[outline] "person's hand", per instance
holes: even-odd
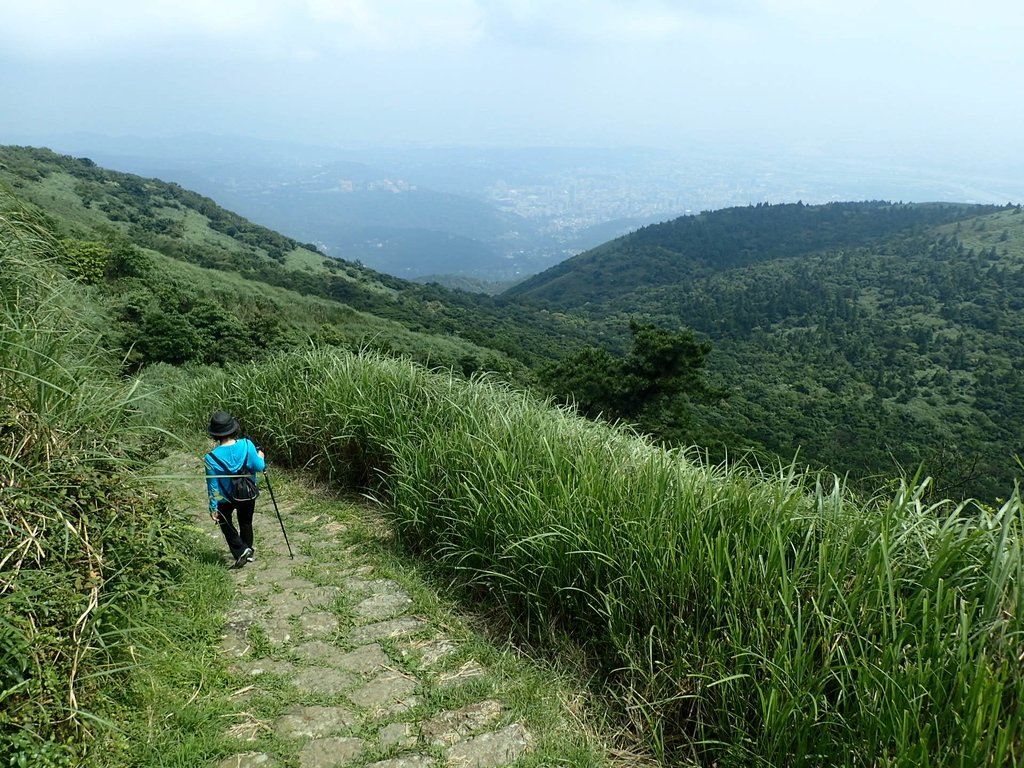
[[[257,450],[257,454],[261,459],[265,459],[265,456],[263,451],[261,450]]]
[[[220,519],[219,512],[211,511],[210,514],[211,520],[218,523],[220,522]]]

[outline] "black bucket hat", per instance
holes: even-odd
[[[239,425],[236,419],[229,413],[225,411],[216,411],[211,416],[207,431],[210,436],[216,438],[232,436],[239,431]]]

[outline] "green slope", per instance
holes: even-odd
[[[1024,419],[1019,404],[1024,393],[1020,369],[1024,343],[1024,320],[1020,312],[1024,287],[1024,214],[1016,207],[860,203],[823,206],[766,206],[717,212],[651,227],[598,248],[510,290],[505,298],[588,315],[594,323],[638,314],[666,326],[688,325],[713,344],[709,373],[732,392],[726,403],[713,407],[696,405],[695,441],[735,451],[744,447],[807,460],[878,483],[901,469],[912,473],[921,465],[935,477],[938,494],[997,496],[1010,492]]]
[[[900,471],[913,472],[922,464],[940,494],[1003,497],[1015,477],[1017,437],[1024,429],[1020,367],[1024,328],[1020,315],[1024,220],[1018,209],[954,204],[904,205],[881,202],[755,206],[701,214],[646,228],[570,260],[495,297],[406,282],[349,262],[327,258],[313,249],[248,221],[177,185],[104,170],[90,162],[31,148],[0,147],[0,180],[40,208],[66,239],[72,265],[92,281],[110,317],[105,339],[133,368],[155,362],[225,364],[272,354],[314,341],[348,349],[370,348],[469,374],[487,370],[526,384],[537,366],[589,345],[623,352],[628,344],[628,317],[638,316],[668,327],[689,326],[714,345],[708,362],[711,379],[732,393],[722,405],[692,405],[690,440],[723,456],[749,450],[849,473],[871,489]]]
[[[116,321],[111,333],[134,362],[230,362],[238,356],[218,357],[214,347],[247,345],[255,355],[260,347],[290,347],[309,335],[350,348],[370,346],[383,351],[411,354],[418,360],[471,373],[482,369],[521,377],[524,365],[538,356],[551,356],[581,340],[575,327],[536,312],[507,309],[488,298],[404,281],[375,272],[359,264],[325,257],[315,249],[257,225],[178,185],[105,170],[88,161],[29,147],[0,147],[0,181],[47,214],[54,228],[73,244],[98,243],[102,252],[138,248],[149,268],[144,275],[128,274],[107,264],[93,280],[106,292]],[[152,335],[175,335],[168,326],[186,330],[160,344],[149,343]],[[211,325],[224,331],[200,349]]]

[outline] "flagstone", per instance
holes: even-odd
[[[364,750],[365,746],[363,740],[353,737],[327,737],[312,740],[299,752],[299,762],[300,768],[339,768],[359,756]]]
[[[427,622],[416,617],[405,616],[359,627],[352,630],[348,637],[349,641],[356,645],[363,645],[378,640],[410,634],[427,626]]]
[[[284,737],[296,738],[301,737],[310,738],[327,736],[342,733],[356,723],[358,719],[351,710],[341,707],[309,706],[296,705],[289,708],[274,722],[274,731]]]
[[[448,749],[446,755],[450,764],[454,767],[479,768],[496,768],[507,765],[515,760],[529,749],[531,739],[525,728],[520,723],[513,723],[500,731],[485,733],[456,744]]]

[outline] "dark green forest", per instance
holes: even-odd
[[[32,148],[1,147],[0,178],[21,200],[36,207],[63,238],[65,269],[105,295],[104,344],[120,351],[126,375],[153,364],[228,365],[311,343],[378,351],[471,375],[487,373],[580,407],[589,416],[629,421],[668,445],[699,445],[715,459],[800,462],[848,477],[867,494],[903,475],[928,474],[934,496],[1005,498],[1017,477],[1023,419],[1020,360],[1024,338],[1024,216],[1018,206],[871,202],[759,205],[708,212],[646,227],[564,262],[495,297],[404,281],[343,260],[254,224],[177,185],[104,170],[90,161]]]
[[[652,226],[569,261],[513,289],[506,296],[554,310],[577,313],[611,328],[636,315],[666,327],[689,327],[714,347],[707,359],[709,376],[728,391],[728,398],[711,406],[694,402],[692,441],[706,445],[718,456],[748,449],[762,456],[775,454],[848,473],[868,490],[901,473],[932,475],[935,495],[1002,497],[1012,488],[1022,428],[1021,352],[1024,339],[1024,250],[1021,237],[1024,217],[1018,206],[907,205],[874,202],[821,205],[766,205],[726,210]]]

